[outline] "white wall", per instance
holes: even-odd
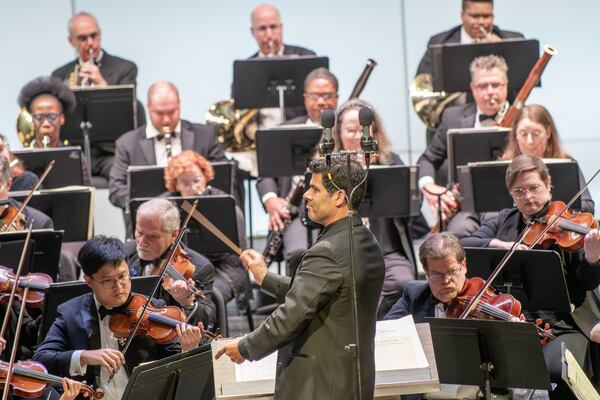
[[[347,97],[368,57],[378,62],[362,97],[373,103],[382,116],[395,148],[407,160],[415,161],[424,148],[424,128],[407,104],[407,77],[412,78],[429,36],[459,23],[460,0],[375,0],[273,1],[281,10],[285,42],[305,46],[330,57],[330,67],[340,80],[342,100]],[[221,2],[183,0],[170,2],[151,0],[115,1],[72,0],[75,10],[89,11],[97,16],[102,29],[104,47],[109,52],[135,61],[139,67],[138,94],[143,100],[148,86],[158,79],[172,79],[180,88],[182,99],[182,117],[201,122],[210,103],[228,97],[234,59],[244,58],[256,51],[256,45],[249,32],[249,13],[258,1],[233,0]],[[595,41],[600,35],[600,27],[596,17],[600,12],[600,3],[593,0],[579,0],[574,7],[560,0],[496,0],[496,24],[506,29],[517,30],[556,47],[560,54],[549,63],[543,78],[544,88],[535,90],[528,101],[543,103],[553,112],[566,149],[579,161],[586,177],[590,177],[600,165],[595,154],[600,141],[595,124],[596,96],[599,86],[596,70],[600,70],[600,57],[595,50]],[[0,4],[0,51],[4,54],[0,86],[0,131],[8,135],[14,147],[18,147],[15,132],[16,98],[22,85],[34,77],[45,74],[75,57],[66,40],[66,23],[71,13],[71,1],[20,0]],[[600,200],[600,181],[592,186],[593,196]],[[409,149],[408,127],[412,144]]]

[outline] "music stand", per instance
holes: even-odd
[[[254,58],[246,60],[235,60],[233,68],[233,96],[235,100],[235,107],[239,109],[273,107],[279,107],[285,123],[285,107],[304,106],[303,89],[304,81],[307,75],[313,70],[320,67],[328,68],[328,58],[313,56],[294,56],[288,57]]]
[[[52,219],[55,230],[62,230],[65,232],[63,238],[63,242],[82,241],[87,241],[92,237],[93,229],[93,201],[94,187],[71,187],[66,189],[52,189],[44,190],[34,193],[28,205],[44,213]],[[29,192],[21,191],[17,192],[9,192],[9,196],[18,201],[22,202]]]
[[[523,310],[537,310],[554,311],[558,313],[571,313],[570,300],[559,254],[555,251],[543,250],[516,250],[502,271],[494,281],[492,286],[497,289],[511,294],[521,302]],[[467,276],[472,277],[476,276],[486,280],[508,250],[483,248],[465,248],[465,249],[468,264],[467,271]]]
[[[210,195],[212,196],[192,197],[169,197],[165,199],[176,203],[178,208],[181,208],[181,204],[185,201],[192,203],[198,198],[198,204],[197,209],[203,214],[234,243],[239,246],[238,233],[235,208],[235,199],[230,195]],[[205,256],[209,255],[226,254],[234,252],[228,246],[215,236],[196,220],[192,218],[189,222],[187,228],[183,241],[187,246]],[[135,231],[136,223],[136,214],[138,209],[141,204],[151,199],[149,198],[136,198],[129,201],[133,231]]]
[[[84,183],[82,164],[82,152],[80,146],[69,146],[65,147],[60,147],[44,149],[37,149],[19,150],[12,152],[16,157],[22,161],[26,169],[34,173],[40,177],[50,162],[54,160],[55,162],[54,166],[43,182],[43,187],[47,189],[61,188],[66,186],[77,185],[82,186]]]
[[[487,389],[485,395],[491,400],[490,387],[499,388],[521,388],[551,390],[550,381],[538,335],[533,324],[518,323],[484,320],[465,320],[446,318],[425,318],[425,322],[430,324],[440,384],[474,385]]]
[[[103,88],[72,88],[77,101],[75,111],[65,114],[65,123],[61,130],[61,137],[76,145],[83,145],[84,151],[89,167],[91,169],[90,147],[92,142],[114,142],[124,133],[137,128],[137,107],[135,85],[116,85]]]
[[[457,167],[457,177],[463,198],[461,202],[461,210],[476,213],[498,211],[505,208],[511,208],[513,204],[513,199],[506,188],[505,179],[506,170],[511,161],[498,161],[494,162],[488,162],[470,163]],[[554,200],[561,200],[567,204],[580,189],[580,172],[577,162],[572,160],[550,159],[543,159],[552,178],[552,194]],[[571,207],[576,210],[581,210],[582,205],[581,198],[577,198]]]
[[[539,58],[539,41],[535,39],[511,39],[498,42],[494,42],[470,44],[450,43],[429,46],[432,57],[432,67],[433,87],[434,91],[459,92],[469,92],[471,79],[469,68],[471,63],[476,57],[494,54],[503,57],[509,67],[508,76],[508,93],[517,93],[523,85],[533,67]],[[540,81],[536,86],[542,86]]]
[[[288,128],[284,127],[257,131],[256,136],[257,161],[258,167],[258,175],[262,177],[275,177],[301,175],[305,173],[309,162],[313,157],[315,153],[322,134],[323,129],[316,127],[307,127],[303,128],[293,127]]]
[[[150,399],[173,400],[213,400],[215,396],[211,346],[208,344],[184,353],[178,354],[135,367],[130,377],[122,398],[124,400],[143,400]]]
[[[55,319],[58,306],[63,303],[71,299],[82,295],[91,292],[90,287],[85,282],[77,281],[52,283],[45,295],[39,334],[38,338],[38,342],[42,342]],[[131,291],[148,296],[151,292],[159,276],[147,276],[143,277],[131,277]]]
[[[362,217],[374,218],[383,217],[407,217],[414,216],[419,214],[421,201],[417,184],[418,166],[400,166],[398,165],[386,166],[375,165],[370,168],[367,180],[366,191],[365,195],[358,209]],[[389,183],[394,181],[394,185]]]
[[[164,167],[154,165],[150,166],[129,166],[127,170],[128,178],[129,198],[143,198],[159,196],[166,191],[164,177]],[[228,194],[234,194],[235,171],[236,166],[234,161],[220,161],[211,163],[214,171],[214,178],[209,184],[213,187],[221,190]]]
[[[510,128],[488,127],[490,128],[469,128],[449,129],[447,133],[448,165],[448,184],[456,183],[456,167],[460,165],[466,165],[470,162],[493,161],[498,160],[501,156],[508,141],[511,130]]]
[[[31,239],[23,267],[22,274],[24,275],[33,272],[39,272],[48,274],[55,282],[57,278],[62,240],[64,232],[47,229],[41,230],[33,230],[31,234]],[[27,234],[24,230],[19,232],[14,232],[0,233],[0,265],[9,266],[16,272]]]

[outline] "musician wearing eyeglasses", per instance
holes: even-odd
[[[447,130],[453,128],[476,128],[493,125],[499,113],[504,113],[508,108],[507,96],[508,76],[508,66],[503,58],[494,55],[476,57],[470,64],[471,82],[470,87],[475,102],[464,105],[448,107],[443,114],[441,122],[431,142],[417,162],[420,167],[419,172],[419,187],[432,210],[437,213],[438,207],[438,195],[441,195],[442,218],[447,224],[447,231],[461,237],[473,232],[479,227],[479,219],[472,214],[462,212],[455,215],[459,205],[452,193],[446,190],[447,148]]]
[[[60,305],[57,311],[57,315],[44,340],[36,350],[33,360],[45,365],[49,373],[85,381],[94,387],[103,389],[107,400],[120,400],[127,383],[128,377],[134,367],[141,363],[162,358],[195,348],[201,340],[201,328],[182,324],[177,327],[177,339],[167,344],[157,344],[144,335],[135,336],[128,351],[123,355],[119,342],[109,328],[111,314],[118,312],[124,312],[131,294],[131,278],[123,244],[117,239],[99,235],[87,242],[79,251],[78,260],[84,274],[84,279],[92,292],[74,298]],[[165,304],[160,300],[155,300],[154,304],[159,308]],[[108,383],[109,376],[114,374],[113,379]]]
[[[506,171],[506,187],[515,202],[515,208],[501,210],[494,218],[487,221],[473,234],[460,240],[465,247],[484,247],[506,249],[510,248],[524,229],[528,221],[545,212],[552,195],[551,186],[552,182],[546,166],[541,159],[531,154],[523,154],[514,158]],[[554,245],[550,249],[559,252],[563,261],[563,269],[570,300],[574,307],[581,305],[585,298],[586,291],[594,289],[600,284],[600,234],[597,229],[591,229],[584,239],[583,250],[570,252]],[[564,385],[560,377],[561,368],[560,343],[564,341],[583,367],[588,347],[588,341],[573,320],[570,314],[559,315],[549,312],[542,313],[535,310],[527,310],[526,316],[530,321],[540,316],[553,326],[553,330],[558,339],[551,342],[544,347],[544,353],[552,382],[560,384],[551,394],[551,398],[566,399],[569,391]],[[526,249],[525,244],[518,244],[517,249]]]
[[[468,44],[483,41],[498,41],[506,39],[524,38],[521,33],[503,30],[494,24],[494,4],[493,0],[462,0],[462,8],[460,16],[462,24],[454,27],[447,31],[436,34],[429,39],[427,48],[433,45],[452,43]],[[427,49],[420,62],[417,71],[417,75],[423,73],[432,74],[432,64],[430,51]]]

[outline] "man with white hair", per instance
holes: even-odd
[[[176,206],[168,200],[160,198],[154,198],[140,205],[137,211],[135,229],[135,240],[127,242],[125,246],[129,268],[130,276],[146,276],[158,274],[168,251],[179,233],[180,215]],[[195,325],[201,321],[205,329],[212,330],[216,317],[215,306],[211,299],[213,287],[215,269],[208,259],[181,243],[179,248],[189,255],[191,263],[196,267],[188,283],[203,291],[205,298],[200,298],[193,293],[185,282],[181,280],[175,280],[166,275],[162,283],[162,289],[157,297],[164,299],[167,305],[175,305],[183,308],[188,323]]]

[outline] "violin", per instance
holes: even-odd
[[[598,222],[591,213],[584,212],[576,213],[567,208],[559,218],[558,215],[566,206],[564,202],[560,201],[552,201],[548,205],[543,215],[533,218],[533,226],[523,240],[524,243],[530,246],[548,225],[551,224],[550,228],[538,241],[538,245],[545,249],[555,244],[569,252],[579,251],[583,246],[584,242],[584,237],[590,230],[598,228]]]
[[[23,301],[23,291],[24,287],[28,286],[29,290],[26,296],[25,300],[27,307],[36,308],[42,308],[44,301],[44,293],[52,282],[52,278],[48,275],[43,273],[32,273],[19,277],[18,282],[19,282],[14,295],[21,301]],[[16,277],[12,269],[0,266],[0,301],[5,302],[10,298],[12,289],[16,281]]]
[[[141,317],[141,321],[138,328],[135,332],[136,335],[143,334],[159,344],[164,344],[172,341],[177,337],[176,326],[186,322],[185,316],[182,310],[176,306],[169,306],[157,308],[151,300],[144,314],[140,315],[148,299],[146,296],[138,294],[132,294],[130,300],[124,308],[114,312],[111,316],[109,323],[109,327],[117,339],[122,342],[128,338],[132,332],[139,318]],[[203,329],[203,336],[210,339],[216,338],[217,336]]]
[[[32,361],[21,361],[13,364],[12,375],[9,386],[13,394],[25,398],[35,398],[43,395],[48,384],[57,385],[61,385],[63,378],[55,375],[48,374],[46,369],[42,364]],[[104,392],[100,389],[95,390],[90,386],[82,384],[81,389],[81,393],[88,396],[89,399],[98,400],[104,398]],[[6,390],[6,380],[9,363],[1,361],[0,364],[0,387]]]
[[[9,205],[8,200],[0,201],[0,205],[5,204],[7,207],[0,218],[0,232],[8,232],[23,231],[25,227],[26,220],[24,214],[17,208]]]
[[[180,280],[186,283],[187,288],[192,294],[201,299],[206,298],[203,292],[188,281],[192,276],[195,271],[196,267],[191,261],[191,256],[179,245],[175,250],[172,258],[172,262],[167,266],[165,274],[175,280]],[[154,275],[158,275],[160,271],[160,265],[154,267],[152,274]]]
[[[481,297],[478,303],[468,316],[472,319],[513,321],[516,318],[521,320],[521,303],[511,295],[506,293],[498,293],[489,286]],[[485,281],[477,276],[466,280],[460,293],[448,305],[446,316],[449,318],[460,318],[460,317],[473,298],[485,285]],[[543,328],[540,326],[544,323],[540,320],[536,320],[535,325],[540,338],[542,346],[556,337],[551,333],[549,323],[545,323]]]

